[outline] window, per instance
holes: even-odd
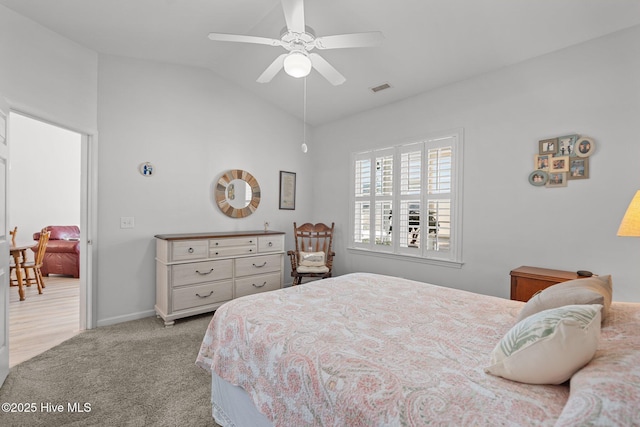
[[[430,260],[461,263],[461,215],[462,129],[398,146],[353,154],[352,169],[353,185],[351,195],[352,219],[351,248],[359,249],[404,256],[416,257]]]

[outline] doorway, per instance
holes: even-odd
[[[8,216],[11,229],[18,227],[16,242],[36,244],[32,235],[47,226],[77,227],[81,230],[83,225],[82,196],[84,175],[83,160],[83,142],[88,139],[81,134],[16,112],[10,112],[9,119],[10,166],[9,173],[9,201]],[[15,298],[16,288],[10,288],[9,318],[10,366],[14,365],[54,346],[80,332],[85,327],[80,315],[86,311],[85,302],[81,295],[81,289],[85,286],[84,273],[80,267],[79,277],[68,273],[66,266],[64,271],[57,271],[54,267],[49,277],[45,277],[46,288],[39,295],[36,287],[25,288],[26,298],[23,302]],[[61,243],[75,245],[71,239],[77,238],[75,249],[80,249],[80,235],[74,236],[67,234],[60,238],[69,240]],[[48,325],[48,331],[43,334],[43,325]]]

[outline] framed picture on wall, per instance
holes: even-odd
[[[566,135],[568,136],[558,137],[558,150],[556,154],[558,156],[576,156],[575,148],[575,144],[578,138],[578,135]]]
[[[567,186],[567,174],[566,172],[562,172],[560,173],[549,173],[549,179],[546,184],[546,187],[552,188],[555,187],[563,187]]]
[[[280,181],[279,204],[279,209],[284,210],[295,210],[296,186],[296,173],[284,171],[280,171]]]
[[[543,155],[539,154],[534,156],[534,168],[537,170],[549,171],[549,163],[552,156],[551,154],[545,154]]]
[[[545,171],[540,170],[536,170],[536,171],[531,172],[529,176],[529,183],[534,186],[544,186],[548,182],[549,176],[547,172]]]
[[[577,179],[585,179],[589,178],[589,158],[583,158],[578,157],[574,158],[571,158],[570,161],[568,179],[574,180]]]
[[[554,154],[558,152],[558,138],[552,138],[550,139],[540,140],[539,143],[539,154],[543,155],[544,154]]]
[[[569,156],[561,156],[559,157],[554,157],[550,158],[549,168],[549,172],[569,172]]]
[[[577,140],[575,145],[576,149],[575,152],[578,157],[587,157],[591,155],[595,147],[594,141],[591,138],[583,137]]]

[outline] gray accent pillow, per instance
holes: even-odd
[[[517,319],[518,322],[534,314],[544,310],[570,305],[599,304],[603,305],[602,314],[602,322],[607,317],[612,299],[612,282],[610,274],[603,276],[594,276],[587,278],[577,279],[552,285],[533,296],[525,305],[522,309]]]

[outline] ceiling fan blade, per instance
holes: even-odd
[[[306,29],[305,24],[304,11],[304,7],[303,0],[283,0],[281,1],[283,9],[288,30],[295,33],[305,33]]]
[[[367,32],[365,33],[360,33],[336,35],[331,36],[319,37],[315,38],[315,46],[320,49],[354,48],[357,47],[372,47],[381,45],[384,38],[383,34],[380,32]]]
[[[258,78],[256,82],[263,83],[267,83],[271,81],[283,67],[285,57],[287,56],[287,52],[277,57]]]
[[[209,33],[208,38],[214,41],[222,41],[235,42],[250,43],[261,44],[273,46],[282,46],[282,41],[278,39],[267,38],[263,37],[243,35],[239,35],[219,33]]]
[[[342,75],[330,64],[323,58],[319,55],[315,53],[311,53],[309,56],[313,67],[326,79],[333,85],[335,86],[343,84],[347,79]]]

